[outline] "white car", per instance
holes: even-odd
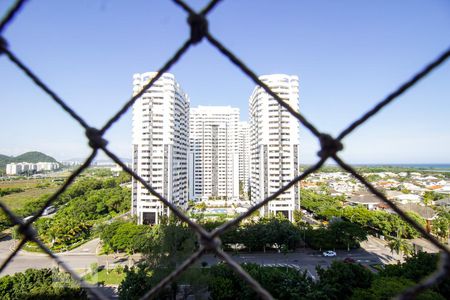
[[[336,252],[330,250],[328,251],[323,252],[323,256],[328,257],[332,257],[336,256]]]
[[[56,212],[56,208],[54,206],[50,206],[48,207],[44,210],[42,215],[45,216],[49,215],[55,212]]]

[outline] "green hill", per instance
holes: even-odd
[[[43,153],[36,151],[30,151],[32,152],[27,152],[15,157],[6,155],[0,154],[0,172],[5,172],[6,166],[6,164],[10,163],[27,162],[33,163],[42,162],[57,162],[54,158]]]

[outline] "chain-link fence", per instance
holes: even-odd
[[[190,36],[175,53],[159,70],[156,76],[135,95],[125,103],[121,109],[100,129],[93,128],[80,116],[66,104],[64,100],[60,97],[17,57],[6,41],[2,36],[3,31],[11,24],[14,18],[24,5],[27,0],[17,0],[0,22],[0,54],[4,54],[13,64],[21,70],[44,92],[85,129],[85,133],[92,151],[84,163],[69,176],[64,183],[29,220],[25,222],[0,201],[0,207],[7,215],[14,225],[18,225],[19,231],[24,237],[14,250],[5,260],[0,267],[0,274],[25,244],[28,241],[33,241],[75,279],[82,287],[86,287],[90,296],[100,299],[108,299],[100,291],[84,281],[65,263],[42,242],[32,225],[34,221],[41,217],[46,207],[50,206],[67,188],[91,163],[100,149],[101,150],[168,207],[181,220],[186,223],[197,233],[200,247],[174,271],[141,297],[143,299],[152,298],[160,291],[200,258],[207,250],[211,251],[221,258],[263,299],[274,299],[271,295],[236,262],[225,252],[221,248],[220,236],[233,226],[237,224],[299,182],[322,167],[327,159],[331,159],[361,182],[368,190],[379,198],[441,251],[440,262],[436,271],[419,283],[399,295],[398,299],[410,299],[425,289],[438,283],[450,273],[450,251],[420,225],[389,200],[351,166],[343,161],[337,154],[343,147],[342,140],[353,131],[410,88],[444,62],[450,55],[450,48],[390,94],[384,99],[340,133],[336,138],[321,132],[300,113],[286,103],[263,82],[258,77],[252,70],[208,31],[208,14],[216,7],[220,0],[213,0],[198,13],[181,0],[173,1],[188,14],[187,21],[190,27]],[[142,95],[189,50],[191,46],[206,40],[211,44],[245,74],[261,87],[283,107],[288,111],[320,141],[321,149],[318,153],[319,161],[307,169],[300,175],[296,177],[272,195],[264,199],[244,213],[209,232],[192,220],[155,190],[152,186],[121,161],[118,157],[107,148],[107,142],[103,137],[106,131],[119,120]]]

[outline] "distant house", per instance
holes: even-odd
[[[437,192],[445,194],[450,194],[450,184],[448,184],[440,188],[435,190]]]
[[[441,200],[434,201],[434,204],[437,206],[449,209],[450,207],[450,197],[446,197],[448,198],[439,199]]]
[[[400,195],[401,195],[405,194],[399,191],[393,190],[387,190],[385,193],[387,198],[391,200],[392,200],[396,197]]]
[[[402,204],[415,203],[419,203],[421,202],[421,198],[419,195],[411,194],[403,194],[393,197],[393,199]]]
[[[427,189],[432,190],[432,191],[441,189],[444,187],[441,185],[431,185],[427,186]]]
[[[384,189],[393,188],[395,188],[399,186],[399,182],[395,181],[397,180],[390,179],[389,180],[381,181],[376,182],[375,185]]]
[[[440,250],[433,244],[427,240],[423,238],[416,238],[409,241],[412,246],[414,254],[415,253],[421,252],[434,253],[438,253]]]
[[[120,172],[123,170],[121,166],[117,164],[114,164],[116,165],[110,168],[110,169],[114,176],[119,176]]]
[[[363,195],[358,195],[354,196],[346,201],[354,205],[362,205],[366,207],[367,209],[372,210],[376,209],[378,205],[382,203],[382,202],[379,198],[372,194],[361,194]]]
[[[401,204],[397,206],[402,210],[406,212],[411,212],[415,213],[424,219],[425,219],[426,223],[426,231],[429,232],[431,231],[431,221],[435,219],[438,215],[436,211],[429,207],[411,203],[407,204]]]
[[[407,204],[401,204],[397,206],[402,210],[406,212],[413,212],[417,214],[423,218],[428,221],[430,221],[436,218],[437,216],[437,212],[431,208],[429,207],[411,203]]]
[[[404,188],[412,192],[421,192],[425,190],[425,189],[414,184],[410,183],[404,183],[402,184],[403,188]]]

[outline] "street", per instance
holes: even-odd
[[[331,265],[332,261],[337,260],[343,260],[348,257],[353,259],[356,262],[368,266],[372,264],[379,264],[383,262],[397,262],[393,259],[389,260],[385,254],[378,247],[375,252],[370,252],[363,249],[350,250],[349,252],[342,250],[337,250],[337,257],[324,257],[321,252],[306,248],[307,249],[298,249],[294,252],[285,254],[281,253],[253,253],[232,255],[233,259],[240,263],[254,263],[269,266],[291,267],[300,270],[306,270],[308,275],[314,279],[317,279],[316,266],[327,267]],[[222,260],[211,254],[208,254],[201,258],[200,257],[200,262],[206,261],[209,265],[217,263]],[[369,241],[368,244],[374,248],[373,241]]]
[[[91,264],[96,263],[100,266],[108,265],[111,268],[118,264],[126,265],[137,261],[140,259],[140,255],[135,255],[129,258],[122,255],[105,255],[97,256],[97,247],[100,239],[94,239],[84,244],[77,248],[70,251],[57,254],[59,258],[74,270],[78,270],[82,272],[90,269]],[[20,251],[2,272],[0,276],[22,272],[29,268],[48,268],[57,267],[57,263],[47,255],[42,253],[37,253],[24,251]],[[0,259],[2,263],[8,256],[11,252],[14,246],[14,241],[10,239],[5,239],[0,242]]]
[[[321,252],[306,248],[298,249],[294,252],[285,254],[281,253],[249,253],[229,254],[239,263],[250,262],[270,266],[282,266],[295,268],[301,270],[306,270],[308,275],[315,279],[317,278],[316,266],[328,267],[333,260],[343,260],[348,257],[366,266],[373,264],[384,264],[395,263],[402,260],[400,256],[392,254],[383,241],[369,235],[369,239],[361,244],[362,248],[348,251],[338,249],[336,257],[324,257]],[[118,258],[114,255],[97,255],[98,239],[94,239],[73,250],[67,252],[59,253],[58,256],[73,269],[84,271],[89,270],[92,263],[96,263],[100,266],[104,266],[108,265],[111,268],[118,264],[132,264],[140,259],[140,255],[136,255],[130,258],[122,254]],[[45,254],[22,251],[21,250],[5,269],[0,276],[21,272],[29,268],[43,268],[56,267],[57,263]],[[0,240],[0,259],[3,261],[11,253],[14,243],[11,239]],[[212,254],[206,254],[198,260],[198,265],[205,261],[210,266],[217,263],[222,260]]]

